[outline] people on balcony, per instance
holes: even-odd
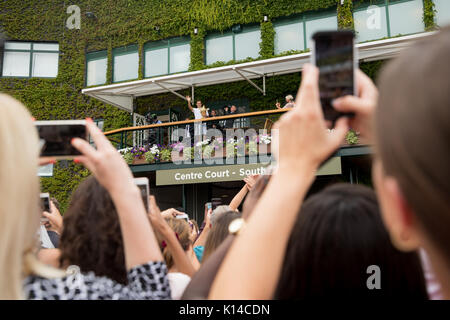
[[[290,94],[285,97],[286,102],[285,106],[281,107],[281,105],[277,100],[276,104],[276,108],[279,109],[291,108],[295,107],[294,99],[292,95],[291,96]]]
[[[238,113],[237,109],[235,105],[232,105],[230,108],[226,107],[224,109],[224,115],[231,115],[236,114]],[[225,119],[225,123],[224,127],[227,128],[232,128],[234,127],[234,123],[235,119],[227,119],[226,121]]]
[[[207,126],[208,128],[222,130],[222,126],[218,120],[214,121],[209,121],[207,124]],[[218,115],[216,110],[211,110],[210,116],[209,116],[210,118],[217,117]]]
[[[146,140],[146,144],[150,146],[151,146],[158,143],[158,129],[156,128],[152,128],[148,130],[148,139]],[[149,113],[151,112],[147,113],[146,118],[147,123],[151,125],[154,124],[160,124],[163,123],[159,120],[158,119],[156,114],[151,114]]]
[[[208,111],[208,109],[203,105],[201,100],[197,100],[196,105],[196,107],[192,107],[191,102],[191,98],[190,96],[186,96],[187,101],[188,103],[188,107],[192,113],[193,113],[196,120],[206,118],[209,116]],[[194,134],[197,136],[206,134],[206,124],[203,124],[199,122],[194,124]]]

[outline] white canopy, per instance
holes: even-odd
[[[186,98],[177,92],[178,90],[191,88],[194,97],[194,88],[198,87],[246,80],[265,95],[265,77],[291,73],[300,72],[304,64],[310,62],[311,52],[304,53],[233,65],[202,70],[157,77],[147,79],[83,89],[82,93],[127,111],[133,112],[133,101],[135,97],[171,92],[184,99]],[[409,47],[412,43],[433,33],[432,32],[411,35],[357,44],[358,57],[360,61],[370,61],[388,59],[394,57],[402,50]],[[263,78],[263,84],[262,88],[255,84],[251,79]]]

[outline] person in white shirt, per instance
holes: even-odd
[[[178,272],[171,272],[166,275],[168,276],[171,293],[172,300],[180,300],[182,295],[187,287],[191,280],[191,277],[182,273]]]
[[[190,96],[186,96],[186,98],[188,103],[188,107],[193,113],[196,120],[206,118],[209,116],[207,109],[202,104],[201,100],[197,100],[196,105],[196,107],[192,107],[191,102],[191,98]],[[199,135],[206,134],[206,122],[203,126],[202,123],[198,122],[199,123],[195,123],[194,130],[194,135]]]

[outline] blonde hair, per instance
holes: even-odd
[[[38,237],[37,233],[40,219],[39,204],[39,181],[37,175],[39,150],[38,137],[29,112],[19,101],[7,95],[0,93],[0,139],[1,143],[0,160],[0,283],[0,299],[23,299],[22,286],[23,278],[32,273],[45,276],[53,275],[49,268],[39,263],[35,255]]]
[[[190,237],[190,227],[188,223],[184,219],[168,218],[166,220],[171,229],[176,233],[178,240],[184,251],[187,251],[192,244],[192,241]],[[167,248],[163,248],[163,255],[168,269],[172,268],[174,264],[174,260],[172,254]]]

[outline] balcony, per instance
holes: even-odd
[[[271,127],[284,112],[289,112],[289,110],[281,109],[214,117],[198,120],[189,120],[118,129],[104,133],[121,153],[134,173],[141,173],[165,170],[170,170],[182,175],[187,169],[215,167],[225,172],[229,168],[235,168],[239,170],[258,170],[272,162],[271,138]],[[337,158],[370,154],[370,147],[358,138],[354,133],[350,133],[342,143],[341,147],[332,158]],[[224,178],[219,181],[236,181],[239,177],[230,177],[212,177],[216,178]],[[193,179],[188,179],[184,183],[206,182],[205,180]],[[194,131],[202,133],[201,135],[194,135]],[[166,184],[176,184],[176,180]]]

